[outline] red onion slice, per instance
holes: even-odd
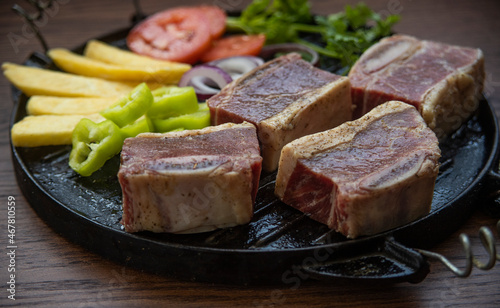
[[[265,59],[271,58],[276,54],[281,53],[285,53],[296,52],[302,54],[306,54],[310,58],[309,61],[312,65],[317,65],[319,61],[319,56],[317,52],[310,48],[304,45],[296,43],[283,43],[281,44],[277,44],[267,45],[263,47],[259,56]]]
[[[216,66],[222,69],[230,75],[234,80],[240,77],[244,74],[254,69],[254,68],[263,64],[264,60],[261,58],[253,56],[235,56],[227,58],[221,59],[209,62],[207,64]]]
[[[183,75],[178,85],[179,87],[190,86],[194,88],[199,100],[204,100],[220,91],[225,86],[232,81],[231,76],[222,69],[216,66],[205,64],[199,65],[192,68]]]
[[[191,86],[194,88],[199,100],[205,100],[211,96],[219,92],[224,86],[265,62],[262,58],[251,56],[235,56],[217,60],[211,62],[193,67],[183,75],[178,85],[182,87],[185,86]]]

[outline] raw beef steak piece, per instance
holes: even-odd
[[[414,107],[401,102],[391,101],[377,107],[361,118],[351,122],[347,122],[333,129],[303,137],[288,144],[283,148],[276,182],[275,193],[285,203],[307,214],[312,218],[345,235],[350,238],[378,233],[407,223],[425,215],[430,211],[435,181],[438,173],[440,152],[436,135],[430,130]]]
[[[211,112],[212,124],[216,125],[228,122],[238,123],[245,121],[253,123],[257,128],[263,159],[263,170],[272,171],[277,168],[282,147],[287,143],[302,136],[332,128],[351,119],[352,109],[350,93],[350,86],[348,78],[332,74],[314,67],[307,62],[301,59],[300,55],[292,53],[270,61],[257,68],[229,84],[218,94],[210,98],[207,102]]]
[[[421,114],[428,125],[440,138],[454,131],[477,109],[484,83],[484,58],[481,50],[444,44],[425,40],[419,40],[413,37],[402,35],[395,35],[381,41],[370,48],[363,54],[350,71],[349,76],[351,82],[353,105],[355,105],[354,118],[361,116],[376,106],[390,100],[399,100],[415,106]]]
[[[262,162],[255,128],[251,123],[228,124],[215,127],[208,127],[204,129],[161,134],[147,133],[125,140],[121,155],[121,163],[118,175],[123,194],[123,213],[122,222],[127,232],[135,232],[145,230],[156,232],[187,233],[202,232],[225,227],[248,223],[253,215],[253,206],[257,192]]]

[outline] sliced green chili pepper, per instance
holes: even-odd
[[[149,118],[164,118],[192,113],[198,110],[198,101],[193,87],[177,87],[173,86],[171,87],[163,87],[152,91],[154,102],[146,113]]]
[[[123,127],[134,122],[142,116],[151,106],[153,102],[153,96],[149,88],[145,83],[142,83],[135,88],[134,88],[128,96],[121,99],[114,105],[102,111],[100,114],[107,119],[112,121],[120,127]]]
[[[125,138],[132,137],[134,137],[141,133],[150,132],[154,130],[154,127],[151,121],[148,117],[144,117],[139,119],[135,122],[131,124],[125,126],[121,128],[121,131]]]
[[[201,102],[203,103],[199,103],[198,106],[198,111],[207,110],[209,110],[209,108],[206,102]]]
[[[202,104],[199,105],[202,105],[199,110],[193,113],[183,115],[175,117],[171,117],[166,119],[152,119],[153,124],[156,131],[161,133],[176,130],[180,128],[185,129],[200,129],[206,127],[210,125],[210,112],[208,108],[204,108]]]
[[[78,123],[73,132],[72,137],[72,150],[70,154],[69,163],[70,167],[82,176],[88,176],[102,167],[107,160],[119,153],[122,147],[124,138],[118,126],[110,120],[106,120],[97,124],[89,119],[84,118]]]
[[[82,119],[74,129],[72,137],[72,150],[70,154],[69,164],[71,168],[83,176],[88,176],[102,167],[106,161],[120,152],[125,138],[134,137],[141,133],[153,131],[160,132],[188,129],[200,129],[210,125],[210,112],[205,102],[199,105],[193,87],[166,87],[155,90],[155,96],[143,82],[133,90],[129,95],[101,113],[107,120],[97,124],[88,119]]]

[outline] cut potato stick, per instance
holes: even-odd
[[[123,81],[152,82],[167,84],[174,84],[178,83],[183,74],[189,69],[189,65],[175,68],[171,66],[130,66],[126,61],[119,64],[110,64],[74,53],[66,49],[58,48],[48,50],[48,55],[58,67],[67,72],[85,76],[102,78],[110,80]]]
[[[40,95],[74,97],[115,97],[125,95],[131,91],[136,83],[125,83],[95,78],[76,75],[44,69],[31,67],[10,63],[2,63],[3,72],[7,79],[27,96]]]
[[[11,131],[11,139],[14,146],[21,147],[32,147],[56,145],[64,145],[71,144],[72,133],[78,122],[83,118],[88,118],[95,122],[99,122],[105,119],[98,114],[93,114],[91,115],[51,115],[27,116],[20,121],[14,124]]]
[[[117,102],[120,97],[89,98],[71,97],[67,97],[45,96],[37,95],[29,98],[27,102],[26,108],[29,115],[75,115],[84,115],[98,113],[108,107]]]
[[[173,70],[180,70],[184,72],[191,68],[190,64],[154,59],[149,57],[136,54],[130,51],[124,50],[96,40],[90,40],[87,44],[83,54],[87,57],[107,63],[121,65],[144,67],[143,66],[155,67],[170,68]]]

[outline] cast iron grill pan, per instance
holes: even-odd
[[[438,243],[459,227],[479,204],[478,198],[484,190],[484,181],[497,162],[498,127],[496,118],[488,101],[482,100],[476,114],[453,135],[440,143],[442,153],[440,173],[437,178],[431,212],[426,217],[396,229],[378,235],[350,240],[279,201],[274,195],[275,173],[262,175],[256,201],[254,219],[246,225],[199,234],[182,235],[142,232],[135,234],[126,233],[121,226],[121,190],[116,176],[119,166],[119,157],[112,158],[101,170],[86,178],[79,176],[68,167],[70,146],[27,148],[12,147],[12,157],[18,183],[30,205],[55,231],[72,241],[109,259],[144,270],[181,279],[230,284],[251,284],[276,283],[294,286],[307,279],[333,280],[352,279],[381,282],[422,281],[428,272],[428,265],[422,256],[411,248],[426,248]],[[13,96],[15,104],[10,126],[24,117],[27,98],[14,87]],[[56,69],[44,55],[35,53],[26,61],[26,65]],[[99,39],[123,48],[128,28]],[[334,71],[339,68],[334,66],[327,69]],[[81,53],[83,46],[74,50]]]

